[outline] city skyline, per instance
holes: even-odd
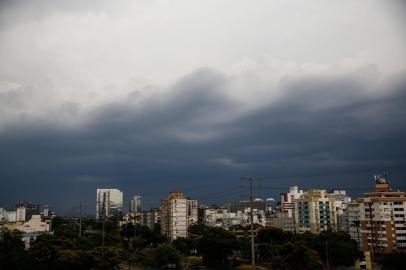
[[[295,185],[305,188],[342,188],[357,196],[372,189],[370,184],[373,176],[388,170],[392,187],[402,186],[406,175],[406,65],[405,4],[401,1],[379,1],[292,3],[284,1],[259,1],[255,5],[244,1],[179,1],[177,5],[171,5],[165,1],[123,1],[118,4],[102,1],[93,4],[65,0],[56,2],[46,1],[0,1],[0,205],[9,205],[21,200],[30,200],[42,204],[49,204],[58,212],[63,212],[79,202],[87,204],[91,213],[95,205],[94,192],[97,188],[116,188],[125,192],[124,207],[128,206],[129,195],[142,195],[144,205],[155,204],[170,191],[179,190],[199,200],[234,199],[239,197],[240,176],[257,176],[263,178],[264,196],[278,198],[279,189]]]
[[[118,207],[120,212],[129,214],[133,213],[130,208],[131,202],[134,198],[141,198],[144,202],[145,197],[138,195],[131,195],[133,191],[123,190],[113,187],[96,188],[97,194],[96,199],[85,198],[70,205],[65,209],[59,209],[51,205],[52,210],[59,215],[67,217],[78,216],[80,206],[83,215],[97,217],[97,213],[102,210],[102,193],[114,191],[114,198],[111,202],[108,194],[106,197],[106,213],[109,213],[110,203],[112,203],[114,209]],[[260,182],[253,186],[253,193],[255,201],[259,199],[265,201],[271,199],[282,204],[283,196],[294,189],[293,192],[303,196],[303,193],[297,193],[298,191],[303,192],[303,190],[318,189],[324,190],[327,192],[339,192],[343,191],[351,198],[355,199],[363,196],[369,192],[375,190],[374,184],[377,177],[383,177],[391,183],[385,174],[381,175],[375,175],[370,178],[369,186],[348,188],[341,186],[328,186],[323,185],[311,186],[299,186],[295,185],[281,186],[267,186],[267,181],[263,181],[259,178]],[[240,183],[239,187],[222,190],[213,190],[209,193],[202,193],[194,191],[188,193],[189,197],[199,202],[199,205],[226,205],[230,203],[243,202],[249,201],[249,197],[248,186]],[[159,207],[161,199],[171,192],[182,192],[184,191],[171,189],[161,196],[157,194],[148,194],[151,196],[146,198],[148,203],[142,202],[142,207],[138,209],[143,212]],[[49,207],[49,200],[43,199],[42,201],[22,200],[17,200],[1,205],[4,209],[16,210],[18,205],[22,203],[35,203],[39,206]],[[392,191],[401,191],[406,190],[406,185],[391,185]],[[151,199],[159,197],[157,200]],[[130,204],[125,203],[130,201]]]

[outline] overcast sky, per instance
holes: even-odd
[[[246,1],[239,0],[113,1],[0,1],[0,205],[11,205],[20,200],[31,200],[50,204],[61,213],[79,201],[87,204],[90,212],[94,209],[97,188],[121,188],[127,198],[132,195],[143,195],[147,204],[155,204],[171,190],[178,190],[203,201],[222,201],[241,198],[239,176],[258,176],[263,178],[258,196],[275,197],[290,186],[347,188],[355,197],[373,185],[372,176],[389,169],[392,186],[403,187],[406,176],[406,5],[400,1]]]

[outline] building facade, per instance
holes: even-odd
[[[298,186],[294,186],[290,187],[289,192],[281,193],[280,196],[281,208],[281,212],[286,214],[284,216],[295,219],[294,218],[295,212],[295,201],[303,196],[303,190],[299,190]]]
[[[167,198],[161,200],[161,233],[166,236],[172,241],[180,237],[185,238],[188,236],[188,227],[197,221],[197,201],[191,199],[184,196],[183,192],[170,192]]]
[[[132,214],[136,214],[141,212],[142,206],[142,197],[137,195],[136,195],[132,197],[129,203],[129,213]]]
[[[39,204],[36,204],[30,201],[20,201],[20,202],[16,204],[15,208],[16,208],[17,221],[20,221],[24,222],[30,220],[33,215],[39,215],[40,213],[40,208]]]
[[[346,216],[347,226],[344,231],[348,233],[352,239],[356,241],[360,250],[364,249],[362,244],[363,244],[361,240],[362,239],[361,230],[360,211],[360,207],[359,203],[355,202],[350,202],[352,203],[348,203],[346,210],[345,209],[344,214],[345,218]]]
[[[161,221],[161,212],[159,208],[151,208],[151,209],[147,211],[143,211],[141,215],[141,224],[146,226],[150,229],[152,230],[157,223]]]
[[[326,190],[318,189],[311,189],[306,192],[299,199],[295,199],[295,214],[294,216],[295,220],[296,232],[301,233],[305,232],[309,232],[317,234],[323,231],[337,231],[337,218],[335,208],[335,198],[328,196]]]
[[[97,193],[96,214],[96,219],[100,219],[104,217],[110,217],[114,215],[121,215],[123,211],[123,192],[122,192],[118,189],[97,189]]]
[[[364,251],[370,251],[376,253],[387,253],[401,251],[406,251],[406,224],[405,220],[406,214],[405,208],[406,202],[405,192],[395,191],[391,191],[388,180],[379,176],[375,176],[375,192],[365,193],[363,198],[357,199],[360,211],[360,218],[362,237],[362,243]]]

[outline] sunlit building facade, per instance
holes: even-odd
[[[96,217],[98,219],[100,219],[104,217],[110,217],[114,215],[121,215],[123,211],[123,192],[122,192],[118,189],[97,189]]]
[[[337,231],[337,219],[335,207],[335,198],[328,196],[327,190],[319,189],[311,189],[305,192],[301,198],[295,200],[295,220],[296,232],[301,233],[305,232],[309,232],[317,234],[323,231]]]
[[[186,238],[188,235],[188,227],[193,224],[197,222],[198,215],[197,214],[197,201],[191,199],[184,196],[183,192],[171,192],[167,198],[161,200],[161,233],[166,236],[172,241],[178,238]]]
[[[405,192],[395,191],[391,191],[388,180],[376,175],[375,182],[375,192],[365,193],[363,198],[356,199],[359,204],[362,239],[362,246],[365,251],[371,251],[375,253],[389,253],[393,252],[406,251],[406,224],[405,220],[406,214],[406,201]]]

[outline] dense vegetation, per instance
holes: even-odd
[[[24,250],[24,245],[18,232],[2,231],[0,241],[0,269],[4,270],[13,269],[49,269],[62,270],[73,269],[77,270],[94,269],[129,269],[137,264],[140,268],[132,269],[183,269],[188,267],[205,266],[209,269],[241,269],[250,263],[250,244],[248,239],[238,239],[232,232],[219,228],[212,228],[202,225],[195,225],[189,228],[190,235],[189,239],[178,239],[171,243],[159,232],[159,223],[152,230],[147,227],[130,223],[118,229],[117,220],[111,219],[105,226],[104,240],[100,224],[90,219],[84,221],[82,235],[80,239],[76,222],[58,218],[54,220],[54,235],[40,235],[29,250]],[[347,234],[327,232],[319,235],[309,234],[293,234],[274,228],[261,230],[256,239],[256,260],[263,269],[316,269],[323,269],[328,263],[330,267],[339,266],[351,266],[360,255],[355,244]],[[399,269],[400,264],[404,259],[403,255],[395,254],[386,256],[380,256],[379,261],[384,265],[384,269]]]

